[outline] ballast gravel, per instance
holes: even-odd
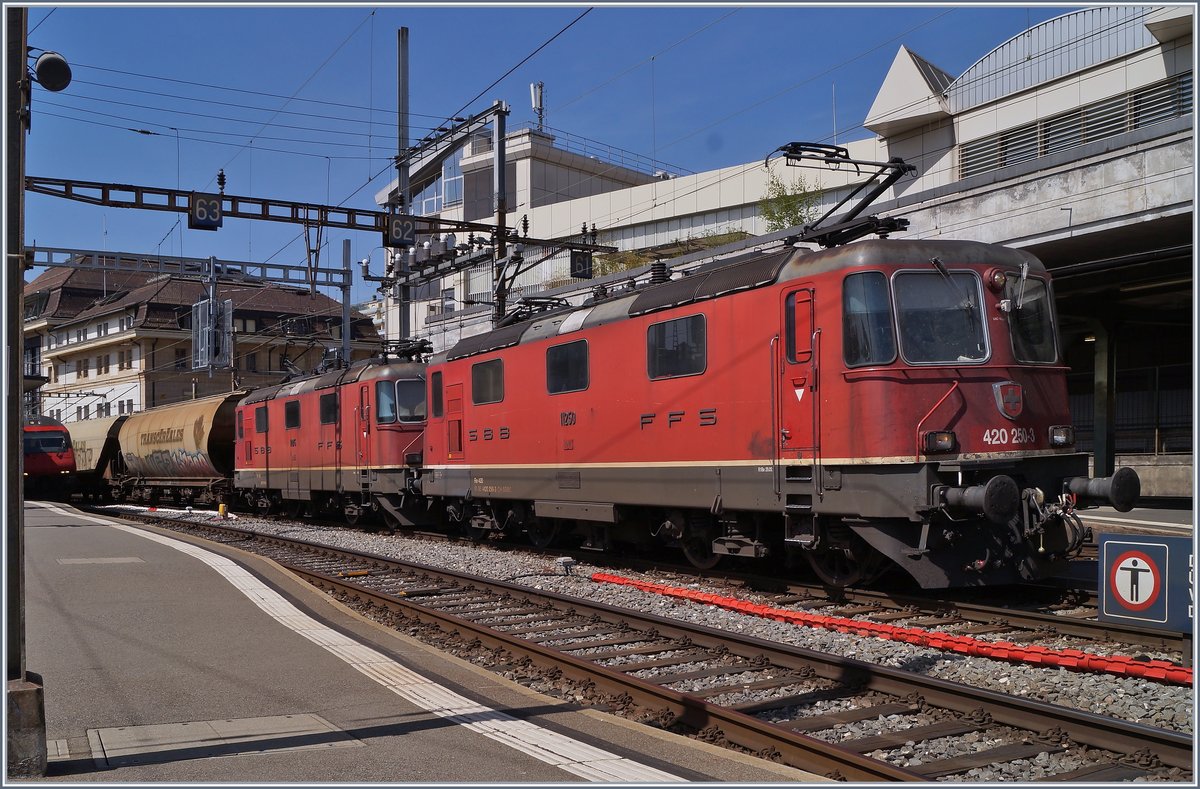
[[[520,552],[495,550],[485,545],[448,542],[397,535],[372,534],[345,528],[242,516],[224,523],[255,532],[284,536],[503,580],[537,589],[635,610],[880,665],[890,666],[973,687],[985,688],[1151,726],[1193,733],[1194,689],[1144,679],[1039,667],[955,654],[909,644],[772,621],[645,592],[633,588],[590,581],[591,574],[602,570],[582,563],[564,569],[556,560]],[[690,579],[627,571],[627,577],[704,591],[716,591]],[[202,523],[217,521],[213,512],[158,509],[163,516],[184,518]],[[1004,780],[1004,770],[993,767],[992,779]],[[145,508],[114,506],[110,510],[141,511]]]

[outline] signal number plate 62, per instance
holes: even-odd
[[[984,431],[983,442],[990,445],[1025,444],[1035,444],[1035,432],[1032,428],[1014,427],[1012,428],[991,428]]]

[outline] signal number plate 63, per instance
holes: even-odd
[[[1032,428],[1014,427],[1012,428],[991,428],[984,431],[983,442],[990,445],[1025,444],[1035,444],[1035,433]]]

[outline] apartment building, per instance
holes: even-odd
[[[25,285],[24,364],[26,374],[44,376],[45,384],[26,395],[26,412],[47,415],[65,422],[120,415],[222,391],[275,384],[299,370],[312,371],[341,351],[342,311],[340,303],[324,295],[305,290],[253,284],[217,285],[217,299],[233,301],[234,347],[232,368],[216,371],[192,370],[192,305],[205,297],[204,286],[197,280],[168,275],[155,276],[100,268],[52,268]],[[370,319],[352,312],[351,361],[367,357],[380,350],[380,338]]]

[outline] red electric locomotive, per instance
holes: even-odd
[[[58,500],[67,500],[73,491],[75,483],[76,467],[75,456],[69,432],[61,422],[45,416],[28,417],[23,429],[23,466],[24,494],[26,499],[48,498]]]
[[[1127,511],[1138,495],[1137,473],[1123,468],[1112,479],[1088,480],[1088,455],[1075,450],[1049,276],[1029,253],[975,242],[877,239],[814,252],[792,248],[751,254],[651,287],[534,318],[463,340],[429,364],[430,404],[421,486],[455,520],[479,532],[524,528],[536,544],[548,544],[565,524],[580,529],[589,548],[606,549],[615,538],[677,543],[696,566],[710,567],[724,555],[804,557],[830,585],[859,583],[897,565],[926,588],[1017,582],[1058,572],[1085,537],[1075,507],[1101,501]]]
[[[412,468],[419,464],[426,403],[425,365],[405,360],[376,358],[312,377],[254,391],[239,403],[237,412],[235,489],[245,502],[263,514],[282,508],[298,515],[339,511],[352,526],[380,514],[392,525],[421,523],[425,507],[414,506],[410,482],[416,476]]]

